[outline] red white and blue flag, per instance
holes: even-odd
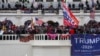
[[[43,23],[43,21],[37,18],[35,18],[35,23],[39,25],[40,27]]]
[[[78,26],[79,22],[75,16],[76,15],[72,15],[74,14],[67,8],[67,5],[63,2],[62,1],[62,6],[64,19],[63,22],[64,26],[72,26],[70,27]]]

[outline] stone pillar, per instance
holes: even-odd
[[[17,10],[17,14],[21,14],[21,10]]]

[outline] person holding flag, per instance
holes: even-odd
[[[34,29],[34,22],[33,18],[31,18],[31,22],[29,26],[27,27],[33,29]]]
[[[31,18],[31,22],[29,26],[28,27],[29,34],[24,35],[26,36],[21,35],[20,37],[20,41],[23,42],[28,42],[33,39],[34,39],[34,34],[30,32],[33,32],[35,30],[34,28],[34,24],[33,20],[34,22],[33,18]]]

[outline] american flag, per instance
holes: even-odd
[[[63,19],[64,26],[72,26],[70,27],[78,26],[79,22],[77,18],[76,18],[74,14],[73,16],[73,13],[69,10],[64,2],[62,2],[62,7],[63,11],[64,21]]]
[[[43,24],[43,21],[37,18],[35,18],[35,23],[40,26]]]

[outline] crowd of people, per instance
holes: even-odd
[[[47,37],[47,35],[51,38],[50,39],[54,40],[55,38],[55,41],[58,37],[57,36],[59,33],[63,38],[67,39],[65,38],[74,34],[100,34],[100,22],[98,22],[94,20],[90,20],[88,23],[81,26],[78,26],[74,28],[70,26],[65,26],[61,25],[60,26],[58,22],[48,21],[49,22],[44,22],[41,26],[39,25],[35,25],[35,24],[30,21],[32,20],[29,20],[25,21],[24,25],[18,26],[14,24],[13,24],[11,20],[5,19],[4,21],[0,21],[0,40],[2,40],[2,38],[1,36],[5,34],[13,34],[17,35],[17,38],[21,37],[20,38],[22,39],[19,39],[23,42],[25,42],[26,40],[26,42],[32,39],[33,39],[34,34],[48,34],[45,36],[45,39],[49,39]],[[25,36],[21,34],[28,34],[28,36],[25,35]],[[10,39],[12,39],[12,36],[10,36]],[[4,40],[5,38],[6,37],[3,38]]]
[[[29,27],[30,23],[31,25],[31,20],[26,21],[24,24],[25,25],[17,26],[16,25],[12,23],[12,21],[6,19],[6,20],[0,22],[0,32],[1,36],[3,34],[44,34],[48,33],[53,34],[68,34],[66,33],[71,34],[86,34],[84,33],[89,34],[100,34],[100,22],[94,21],[96,20],[91,20],[86,24],[82,25],[84,26],[79,26],[76,28],[71,27],[67,26],[63,26],[63,25],[60,26],[58,22],[49,21],[45,23],[44,23],[40,26],[35,26],[33,23],[33,27]]]
[[[100,34],[100,22],[98,22],[94,20],[90,20],[88,23],[81,26],[80,25],[74,28],[75,27],[61,25],[58,24],[60,23],[51,21],[45,22],[43,22],[42,25],[36,25],[30,20],[25,21],[24,25],[22,25],[18,26],[14,24],[11,20],[5,19],[4,21],[0,21],[0,38],[1,36],[1,35],[6,34],[18,34],[16,35],[20,36],[20,34]],[[7,3],[3,2],[0,2],[0,10],[22,10],[27,11],[32,13],[34,9],[35,10],[43,10],[40,12],[44,13],[44,10],[50,10],[50,12],[55,12],[52,10],[56,10],[58,14],[60,12],[57,10],[61,9],[61,3],[59,2],[42,2],[40,3],[36,2],[32,2],[32,3],[28,1],[23,1],[25,2],[18,0],[20,1],[18,1],[14,3],[10,3],[6,2]],[[100,5],[99,0],[97,0],[95,4],[93,5],[89,3],[90,2],[86,0],[85,3],[81,2],[79,4],[69,3],[68,4],[69,9],[74,10],[81,10],[79,9],[84,10],[90,10],[90,12],[92,11],[91,8],[94,7],[95,7],[96,10],[100,10],[100,6],[98,5]],[[31,37],[33,37],[33,35],[28,36]],[[23,40],[22,38],[21,40]]]
[[[4,1],[0,2],[0,10],[19,10],[17,9],[24,10],[30,10],[32,12],[31,10],[57,10],[61,9],[61,1],[59,2],[37,2],[23,1],[20,0],[15,2],[9,2],[11,3],[7,2],[2,2]],[[67,4],[68,4],[69,9],[74,10],[78,10],[82,9],[83,10],[89,10],[94,6],[95,6],[96,10],[100,10],[100,4],[99,0],[97,0],[95,4],[94,5],[90,4],[92,3],[87,0],[84,2],[74,3],[70,2],[72,3],[68,2]]]
[[[45,9],[52,9],[50,8],[54,9],[58,9],[62,6],[60,6],[60,2],[36,2],[32,1],[34,2],[24,1],[26,2],[21,1],[18,1],[14,2],[10,2],[12,3],[6,2],[0,2],[0,9],[3,10],[19,10],[17,9],[24,10],[29,9],[32,10],[30,9],[34,10]]]

